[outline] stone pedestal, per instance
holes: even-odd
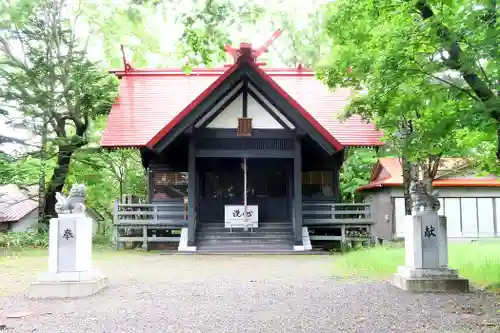
[[[96,293],[107,285],[107,277],[103,276],[98,270],[92,268],[92,219],[87,217],[83,214],[59,214],[58,218],[51,219],[49,233],[49,249],[48,272],[41,273],[37,280],[31,284],[28,294],[30,298],[54,298],[77,297],[89,296]]]
[[[406,265],[398,268],[398,272],[394,274],[392,282],[395,286],[405,290],[419,292],[469,292],[469,284],[468,280],[458,277],[458,271],[448,268],[448,255],[447,232],[446,217],[440,216],[434,211],[421,211],[405,217],[405,245]]]

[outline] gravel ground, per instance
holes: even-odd
[[[0,299],[4,317],[25,311],[26,316],[15,319],[4,319],[8,332],[45,332],[50,333],[103,332],[289,332],[430,332],[500,332],[499,320],[485,295],[475,294],[411,294],[398,290],[386,282],[377,282],[361,279],[354,280],[335,275],[332,269],[332,256],[185,256],[133,255],[128,258],[126,254],[95,263],[109,276],[111,286],[97,295],[83,299],[34,301],[26,298],[23,293],[17,293]]]

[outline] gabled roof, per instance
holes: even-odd
[[[239,62],[228,68],[218,69],[198,69],[187,75],[179,69],[158,70],[154,69],[134,69],[130,71],[114,71],[121,79],[119,100],[112,107],[101,142],[104,147],[152,147],[224,81],[238,67]],[[314,73],[301,69],[261,69],[254,63],[250,63],[258,74],[262,77],[318,130],[325,139],[338,149],[344,146],[381,146],[381,133],[375,129],[374,125],[365,122],[357,115],[342,122],[338,119],[349,102],[351,92],[348,88],[329,91],[327,87],[314,77]]]
[[[13,184],[6,185],[0,185],[0,223],[9,222],[16,222],[22,219],[38,207],[37,195],[38,195],[36,187],[29,188],[28,191],[24,190]]]
[[[494,176],[480,177],[468,177],[463,172],[469,170],[467,160],[462,158],[443,158],[440,162],[437,177],[431,184],[435,187],[500,187],[500,179]],[[373,170],[371,179],[369,184],[359,187],[356,191],[360,191],[378,188],[399,186],[403,186],[403,172],[401,163],[399,158],[385,157],[387,158],[379,158]]]

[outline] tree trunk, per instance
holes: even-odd
[[[44,209],[41,209],[41,207],[45,207],[46,195],[46,160],[47,138],[48,122],[45,118],[45,115],[43,119],[44,124],[43,125],[41,145],[40,156],[41,165],[39,177],[38,192],[38,223],[42,223],[45,219],[44,213]],[[41,226],[41,224],[38,225]]]
[[[65,184],[66,179],[68,174],[70,165],[71,157],[78,148],[79,147],[73,146],[60,146],[57,160],[57,164],[55,168],[52,176],[45,196],[44,211],[45,220],[48,221],[50,218],[58,216],[55,211],[56,197],[55,199],[56,192],[61,192]]]
[[[410,163],[407,158],[403,156],[401,159],[402,163],[403,175],[404,197],[405,201],[405,214],[407,215],[411,215],[411,211],[412,203],[410,195],[411,174],[412,174],[411,170],[412,168]]]
[[[498,160],[500,160],[500,120],[497,125],[497,151],[496,155]]]

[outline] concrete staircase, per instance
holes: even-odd
[[[259,223],[259,227],[245,232],[242,228],[234,229],[231,233],[229,229],[224,227],[224,222],[206,222],[198,224],[196,235],[196,240],[197,252],[239,252],[243,253],[250,252],[288,252],[293,251],[293,229],[292,222],[265,222]]]

